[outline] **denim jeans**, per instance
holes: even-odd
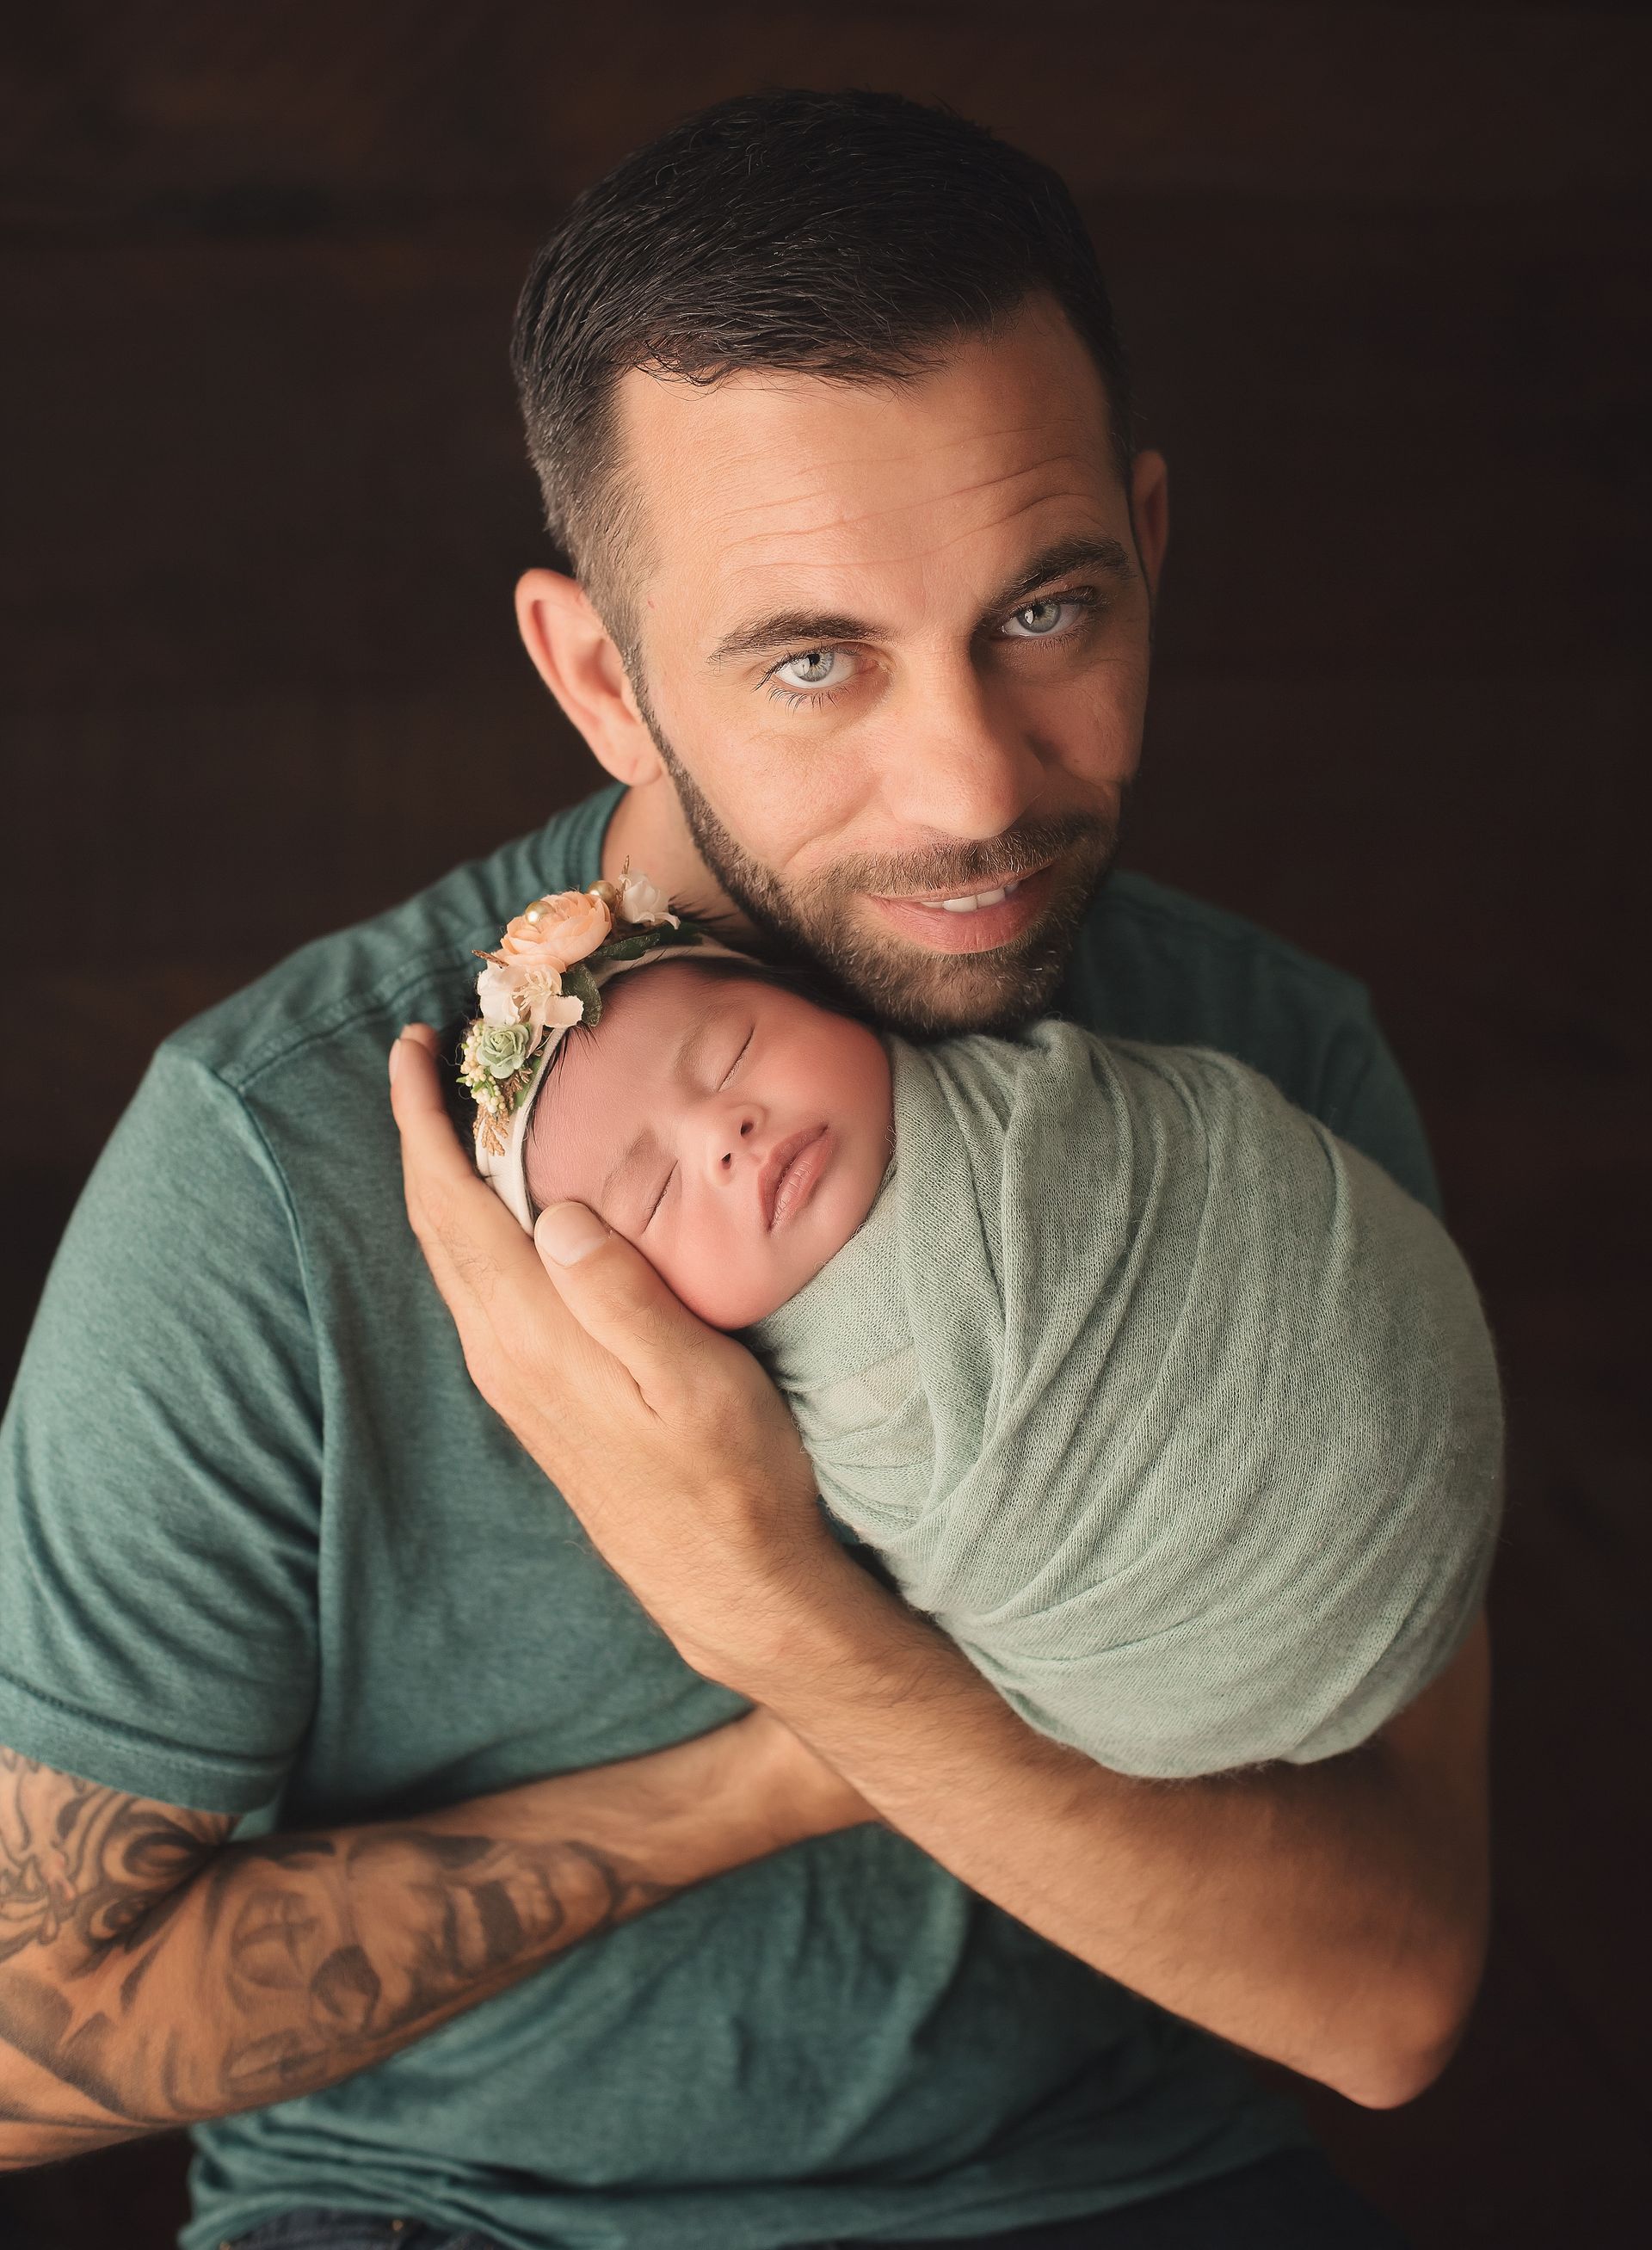
[[[1340,2179],[1317,2150],[1293,2150],[1278,2155],[1227,2176],[1112,2213],[948,2240],[944,2250],[1407,2250],[1403,2236]],[[366,2216],[320,2210],[299,2210],[268,2222],[226,2247],[226,2250],[500,2250],[489,2238],[473,2232],[456,2233],[414,2219]],[[923,2244],[881,2245],[862,2240],[798,2246],[798,2250],[926,2250]]]

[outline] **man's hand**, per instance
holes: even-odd
[[[750,1353],[688,1312],[643,1256],[581,1204],[559,1204],[542,1215],[533,1243],[467,1160],[441,1101],[429,1027],[411,1025],[391,1049],[392,1106],[402,1136],[407,1212],[432,1275],[457,1326],[471,1379],[580,1518],[593,1543],[695,1670],[740,1693],[769,1674],[804,1611],[857,1570],[820,1519],[812,1470],[785,1405]]]
[[[695,1667],[769,1709],[895,1828],[974,1890],[1096,1969],[1197,2024],[1378,2106],[1407,2099],[1436,2074],[1460,2033],[1479,1976],[1486,1921],[1487,1637],[1482,1623],[1446,1672],[1371,1743],[1338,1759],[1170,1784],[1120,1777],[1027,1728],[950,1641],[856,1565],[820,1522],[812,1473],[784,1405],[748,1354],[691,1316],[640,1257],[577,1205],[548,1211],[532,1245],[460,1149],[436,1090],[429,1032],[415,1027],[397,1046],[394,1101],[404,1138],[409,1212],[480,1390],[575,1508],[597,1546]]]

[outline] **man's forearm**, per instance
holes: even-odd
[[[832,1825],[796,1787],[797,1763],[769,1753],[780,1731],[757,1714],[689,1743],[593,1771],[543,1781],[411,1820],[232,1843],[204,1857],[199,1870],[117,1932],[88,1943],[73,1913],[55,1915],[0,1968],[0,2170],[36,2164],[135,2136],[309,2093],[379,2060],[584,1938],[608,1930],[695,1883]],[[114,1847],[128,1860],[142,1857],[128,1836]],[[110,1868],[92,1872],[107,1890]]]
[[[826,1603],[799,1605],[771,1653],[729,1683],[763,1701],[835,1766],[884,1818],[977,1891],[1101,1971],[1210,2030],[1378,2106],[1409,2097],[1444,2061],[1477,1981],[1485,1915],[1485,1807],[1481,1758],[1487,1688],[1483,1628],[1425,1698],[1361,1751],[1304,1768],[1282,1764],[1185,1783],[1122,1777],[1027,1728],[948,1640],[852,1565]]]

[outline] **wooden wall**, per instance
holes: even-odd
[[[512,300],[535,241],[577,185],[685,108],[757,82],[868,83],[945,99],[1062,167],[1089,213],[1133,343],[1151,437],[1171,458],[1173,533],[1145,781],[1130,847],[1137,864],[1255,917],[1368,979],[1434,1133],[1455,1223],[1487,1291],[1503,1348],[1516,1434],[1510,1523],[1497,1579],[1499,1932],[1484,2004],[1465,2052],[1437,2090],[1394,2116],[1310,2099],[1338,2157],[1429,2249],[1621,2240],[1648,2122],[1643,1725],[1635,1718],[1649,1536],[1642,1432],[1647,1011],[1635,947],[1647,880],[1645,573],[1634,487],[1646,459],[1649,16],[1636,7],[1045,0],[1037,9],[888,0],[561,9],[508,0],[287,0],[280,8],[138,1],[10,11],[0,183],[3,512],[4,899],[14,1079],[0,1110],[3,1348],[12,1351],[78,1183],[162,1035],[305,938],[372,910],[584,790],[591,770],[515,644],[510,586],[543,549],[506,371]],[[131,2250],[167,2240],[178,2163],[168,2147],[10,2183],[11,2221],[54,2250],[102,2242],[114,2197]],[[46,1023],[78,1099],[45,1105],[17,1066]]]

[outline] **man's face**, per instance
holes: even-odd
[[[969,339],[928,373],[898,387],[744,374],[705,390],[633,371],[621,382],[617,422],[624,463],[642,499],[633,687],[701,857],[751,921],[820,963],[894,1026],[918,1033],[1009,1025],[1046,1004],[1116,844],[1121,800],[1137,761],[1148,681],[1150,604],[1095,366],[1061,316],[1034,303],[995,338]]]

